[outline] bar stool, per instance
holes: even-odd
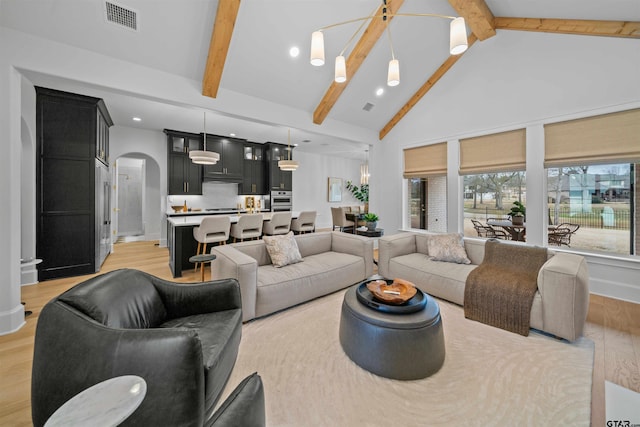
[[[270,221],[265,221],[263,225],[263,233],[266,235],[275,235],[286,234],[289,232],[291,225],[291,212],[277,212],[272,214]]]
[[[296,234],[311,232],[315,232],[315,223],[317,212],[315,211],[302,211],[299,216],[291,221],[291,230]]]
[[[246,238],[260,238],[262,234],[263,224],[263,214],[244,214],[239,217],[238,222],[231,225],[230,235],[233,237],[235,243],[239,238],[242,242]]]
[[[198,244],[196,255],[206,254],[207,250],[207,244],[212,243],[220,243],[225,244],[229,238],[230,228],[230,220],[229,216],[206,216],[201,222],[200,226],[194,227],[193,232],[194,237]],[[202,265],[202,274],[204,274],[204,265]],[[197,269],[199,262],[196,262],[195,269]]]

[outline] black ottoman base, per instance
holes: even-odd
[[[358,302],[355,293],[356,286],[347,291],[343,303],[339,335],[343,350],[354,362],[364,369],[382,377],[403,380],[413,380],[427,377],[437,372],[444,363],[445,355],[444,335],[437,301],[430,297],[424,310],[410,314],[390,314],[378,312]]]

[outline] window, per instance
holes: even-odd
[[[447,143],[438,143],[430,145],[417,147],[404,150],[404,176],[407,180],[408,186],[408,200],[406,224],[411,228],[418,229],[424,229],[436,232],[447,232]]]
[[[423,229],[435,232],[447,232],[447,181],[445,176],[432,176],[427,178],[412,178],[408,180],[408,200],[409,204],[408,209],[408,213],[409,217],[407,221],[411,228],[418,229]]]
[[[507,219],[514,201],[518,201],[526,205],[526,175],[524,171],[515,171],[511,172],[500,172],[471,175],[465,175],[463,180],[464,186],[464,235],[470,237],[496,237],[485,229],[479,228],[488,226],[487,221],[493,219]],[[501,227],[493,227],[500,231]],[[479,225],[473,221],[479,221]]]
[[[568,246],[572,248],[623,254],[633,254],[635,228],[634,219],[634,206],[636,199],[634,177],[637,170],[634,164],[626,163],[554,167],[548,169],[548,203],[550,223],[563,228],[570,224],[572,229],[578,227],[576,232],[571,233],[570,238],[563,241],[555,240],[552,235],[549,240],[550,245]]]

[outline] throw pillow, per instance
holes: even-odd
[[[296,241],[293,236],[293,232],[290,232],[285,235],[263,236],[263,241],[265,242],[267,251],[275,267],[282,267],[291,264],[297,263],[302,261],[302,257],[299,251]]]
[[[461,233],[453,233],[447,234],[429,235],[427,242],[428,253],[432,260],[464,264],[471,264],[471,262],[467,255],[464,245],[463,236]]]

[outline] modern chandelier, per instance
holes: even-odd
[[[189,157],[194,164],[211,165],[215,165],[219,161],[220,157],[219,153],[206,150],[206,138],[207,134],[206,127],[206,112],[204,112],[203,126],[204,134],[204,150],[194,150],[189,152]]]
[[[395,86],[399,84],[400,78],[399,60],[395,56],[389,26],[388,18],[397,16],[400,17],[434,17],[450,19],[450,53],[453,55],[459,55],[466,51],[468,47],[466,27],[465,22],[463,17],[459,17],[427,13],[387,13],[387,0],[382,0],[383,5],[381,14],[375,15],[377,8],[368,16],[352,19],[323,27],[312,33],[310,63],[315,66],[323,66],[325,61],[324,44],[324,31],[336,27],[356,22],[361,22],[360,26],[349,39],[335,61],[335,71],[334,80],[338,83],[343,83],[347,80],[346,66],[344,54],[349,46],[360,32],[366,23],[376,19],[382,19],[386,24],[386,29],[391,50],[391,59],[388,66],[388,73],[387,82],[388,86]]]
[[[278,163],[278,167],[283,171],[296,171],[299,165],[297,161],[291,160],[291,156],[290,137],[291,132],[289,128],[288,133],[288,149],[287,147],[288,155],[288,159],[284,160],[279,160]]]

